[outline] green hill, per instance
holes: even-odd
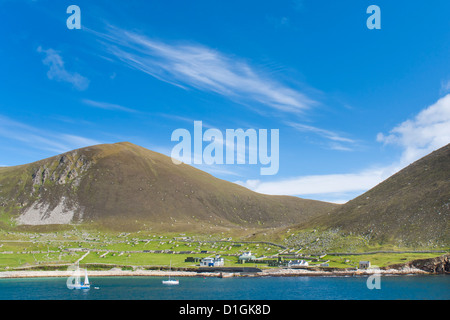
[[[334,204],[285,196],[274,196],[259,194],[240,186],[214,177],[202,171],[185,164],[174,165],[169,157],[126,142],[86,147],[26,165],[0,168],[0,226],[12,228],[23,225],[55,225],[74,224],[95,225],[120,230],[137,229],[151,226],[155,229],[176,226],[185,231],[195,231],[209,226],[224,227],[252,227],[259,228],[284,226],[304,222],[317,215],[330,212],[339,205]]]
[[[436,243],[450,245],[450,144],[449,144],[413,163],[370,190],[340,207],[333,212],[313,219],[309,225],[338,229],[351,233],[363,235],[379,242],[389,242],[394,240],[398,243],[429,246]]]

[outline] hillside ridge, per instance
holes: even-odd
[[[387,242],[394,239],[400,243],[405,243],[427,245],[438,243],[450,244],[450,143],[411,164],[363,194],[338,208],[331,213],[316,217],[309,223],[313,225],[330,228],[336,228],[352,233],[365,235],[369,239],[374,239]]]

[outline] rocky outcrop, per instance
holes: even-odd
[[[29,171],[31,174],[31,184],[26,181],[20,181],[17,189],[30,191],[26,198],[25,193],[19,194],[18,201],[20,205],[19,214],[15,220],[18,225],[36,225],[59,224],[66,224],[76,221],[82,221],[84,210],[78,203],[78,198],[76,192],[83,176],[93,164],[94,162],[85,155],[76,150],[55,157],[38,162],[32,165]]]
[[[45,163],[43,166],[39,166],[32,175],[33,187],[39,187],[43,185],[47,182],[59,184],[61,185],[69,182],[73,182],[76,187],[79,183],[78,177],[83,173],[89,169],[92,164],[85,155],[78,156],[77,151],[64,154],[56,158],[49,166],[55,169],[51,170]]]
[[[419,269],[431,273],[443,274],[445,273],[450,274],[450,253],[442,256],[434,258],[426,259],[420,259],[411,261],[404,264],[398,264],[389,266],[388,268],[396,269],[409,268]]]

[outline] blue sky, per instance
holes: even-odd
[[[126,141],[169,155],[175,143],[169,139],[176,128],[193,129],[194,120],[201,120],[205,128],[230,129],[280,129],[280,166],[277,175],[260,176],[260,165],[195,165],[217,177],[241,184],[256,191],[271,194],[285,194],[342,203],[362,193],[418,158],[450,142],[450,1],[445,1],[314,1],[310,0],[258,1],[23,1],[0,0],[1,17],[0,78],[0,165],[7,166],[27,163],[92,144]],[[68,30],[66,8],[73,3],[81,8],[81,30]],[[366,8],[373,3],[381,8],[381,30],[368,30]]]

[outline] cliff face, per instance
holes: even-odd
[[[443,274],[450,274],[450,254],[446,254],[439,257],[427,259],[420,259],[411,261],[405,264],[397,264],[389,266],[388,268],[397,269],[401,269],[406,267],[411,268],[419,269],[430,273]]]

